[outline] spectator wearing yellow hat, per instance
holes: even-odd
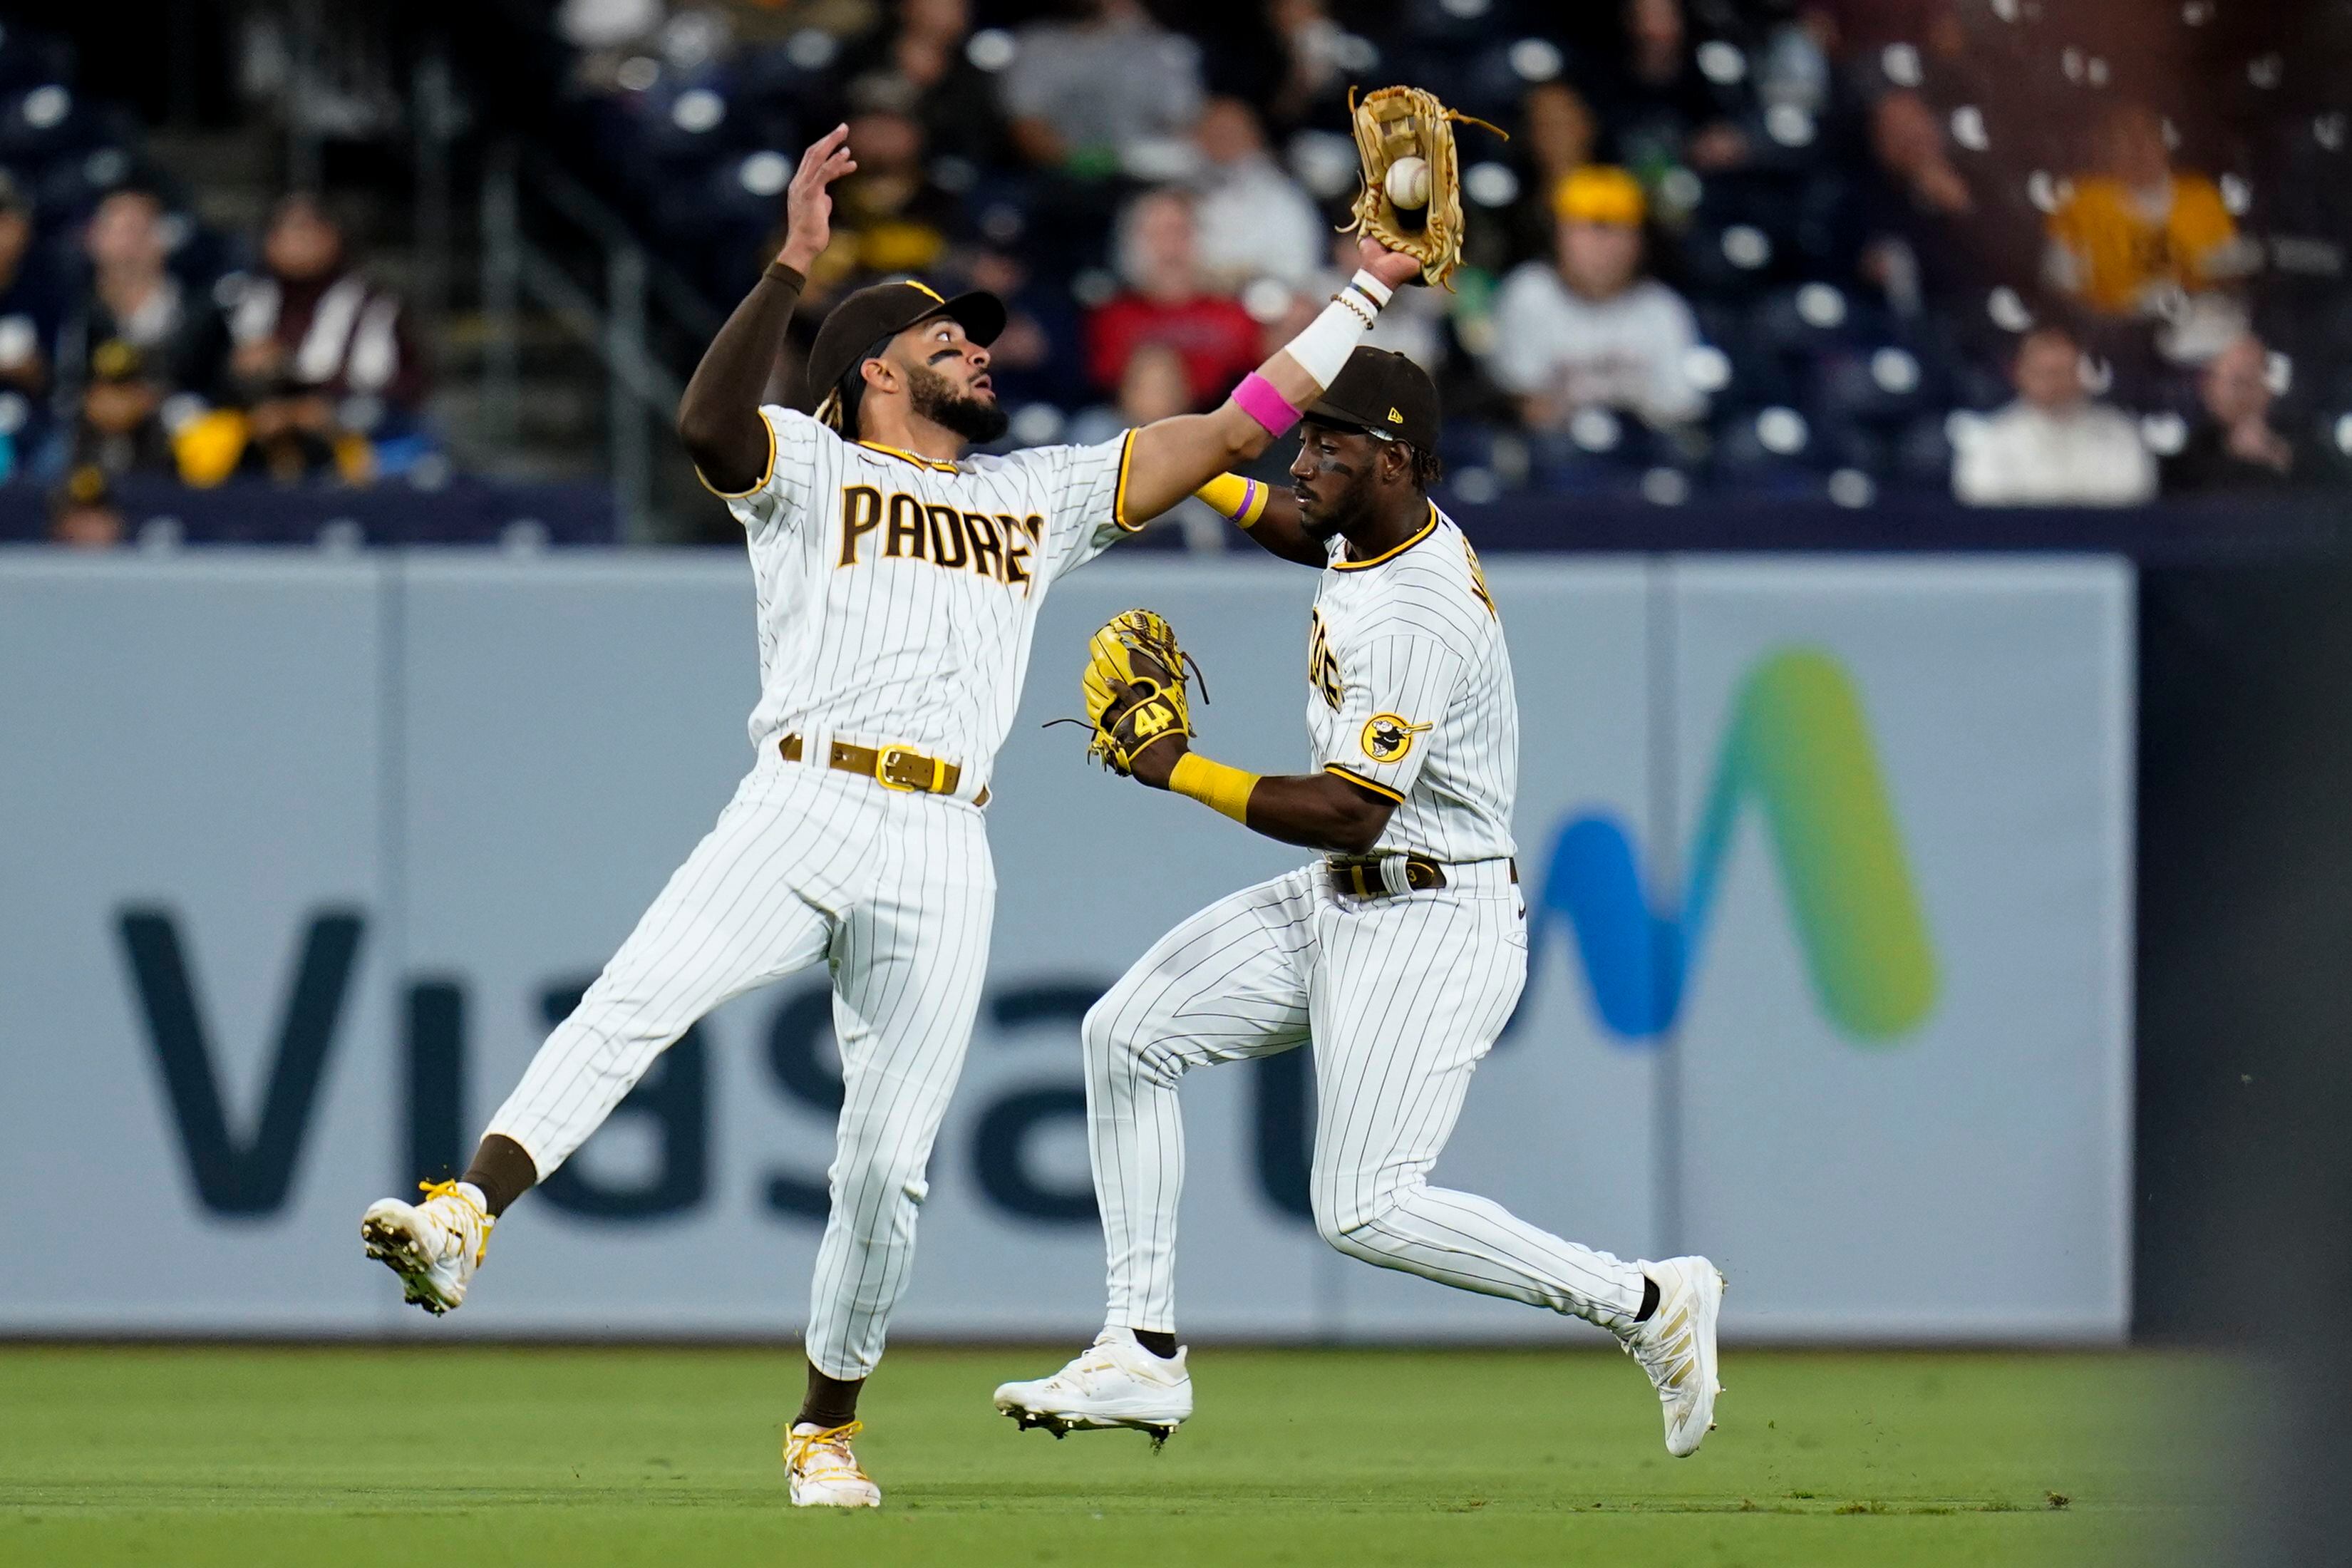
[[[1643,274],[1644,200],[1641,186],[1624,169],[1587,165],[1562,176],[1554,189],[1555,238],[1553,260],[1527,262],[1509,274],[1498,294],[1494,319],[1496,342],[1487,365],[1497,384],[1518,399],[1524,419],[1534,429],[1559,429],[1583,409],[1598,407],[1627,412],[1661,429],[1687,422],[1705,413],[1705,397],[1687,377],[1686,359],[1699,340],[1690,307],[1672,289]]]

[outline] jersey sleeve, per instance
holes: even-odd
[[[1401,804],[1406,797],[1430,751],[1430,736],[1444,718],[1464,672],[1462,657],[1433,637],[1394,636],[1373,640],[1339,658],[1339,672],[1343,689],[1339,721],[1325,770]]]
[[[827,459],[826,444],[839,445],[838,436],[809,416],[777,405],[764,405],[759,410],[768,433],[769,451],[766,469],[756,485],[739,492],[722,492],[702,479],[703,486],[726,502],[730,511],[753,538],[792,528],[808,510],[811,497],[818,491],[819,468]]]
[[[1117,541],[1140,530],[1144,520],[1128,520],[1124,514],[1125,490],[1133,430],[1094,446],[1038,448],[1024,456],[1043,466],[1047,513],[1045,569],[1048,580],[1055,579],[1095,558]]]

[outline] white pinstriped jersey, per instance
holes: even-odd
[[[1316,766],[1371,788],[1398,803],[1376,847],[1453,862],[1503,858],[1516,853],[1510,827],[1518,767],[1518,722],[1512,670],[1504,636],[1475,554],[1461,530],[1432,503],[1425,525],[1407,542],[1369,562],[1347,561],[1344,539],[1336,539],[1318,594],[1310,628],[1307,721]]]
[[[852,443],[805,414],[771,405],[761,409],[772,442],[768,472],[751,490],[722,498],[746,531],[756,584],[761,696],[749,723],[755,748],[788,732],[877,747],[902,745],[961,765],[969,794],[984,782],[1015,712],[1039,610],[1050,584],[1129,531],[1119,521],[1129,435],[1094,447],[1047,447],[945,463],[867,443]]]

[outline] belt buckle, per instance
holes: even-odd
[[[887,789],[905,793],[937,793],[942,769],[937,759],[927,759],[908,747],[893,745],[881,748],[877,754],[876,781]],[[891,769],[902,762],[929,763],[931,775],[928,782],[901,782],[892,777]]]

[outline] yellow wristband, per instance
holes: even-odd
[[[1246,826],[1246,806],[1259,776],[1210,759],[1189,751],[1172,767],[1168,786],[1172,793],[1191,797]]]
[[[1194,492],[1195,496],[1245,531],[1262,518],[1270,492],[1268,487],[1257,481],[1227,472],[1213,478]]]

